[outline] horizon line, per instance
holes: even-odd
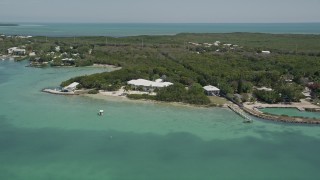
[[[312,22],[314,21],[306,22],[57,22],[59,21],[53,22],[40,22],[42,21],[34,22],[7,22],[5,21],[1,22],[0,20],[0,24],[18,24],[35,23],[39,23],[52,24],[57,23],[62,24],[66,23],[79,24],[315,24],[320,23],[320,21],[318,22]]]

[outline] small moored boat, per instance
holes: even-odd
[[[104,110],[99,110],[98,114],[99,116],[103,116],[104,112]]]

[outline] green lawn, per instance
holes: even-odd
[[[222,97],[214,96],[208,96],[209,100],[210,98],[211,104],[222,105],[227,104],[231,104],[229,101]]]

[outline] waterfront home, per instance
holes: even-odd
[[[65,61],[72,62],[76,60],[72,58],[71,58],[65,58],[60,60]]]
[[[220,92],[220,88],[219,90],[217,87],[210,85],[202,87],[204,88],[205,92],[208,96],[219,96]]]
[[[78,82],[74,82],[69,85],[62,88],[62,92],[73,92],[77,89],[75,88],[80,84]]]
[[[43,92],[52,93],[50,94],[66,95],[77,95],[81,93],[79,92],[78,91],[77,93],[76,88],[79,84],[78,82],[74,82],[69,85],[62,88],[57,88],[53,89],[47,88],[42,90]]]
[[[25,49],[21,49],[17,47],[12,47],[7,50],[7,51],[9,55],[25,55],[26,51]]]
[[[135,89],[140,87],[141,88],[145,91],[152,91],[157,88],[161,88],[166,87],[174,84],[170,82],[163,82],[163,80],[162,79],[158,79],[154,81],[151,81],[143,79],[135,79],[127,82],[130,85]]]
[[[75,59],[71,58],[63,58],[65,59],[61,59],[63,63],[62,65],[74,65],[75,63]]]

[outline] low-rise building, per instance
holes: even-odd
[[[56,46],[55,49],[56,52],[59,52],[61,50],[60,47],[61,46]]]
[[[221,41],[220,43],[220,41],[216,41],[215,43],[214,41],[214,46],[220,46]]]
[[[174,84],[170,82],[163,82],[163,80],[162,79],[158,79],[154,81],[151,81],[143,79],[137,79],[135,80],[131,80],[127,82],[127,83],[135,88],[135,89],[139,87],[142,87],[144,91],[152,91],[157,88],[161,88],[166,87]]]
[[[202,87],[204,88],[205,92],[208,96],[219,96],[220,94],[220,89],[214,86],[210,85]]]
[[[62,89],[63,92],[73,92],[77,89],[75,88],[80,84],[78,82],[74,82],[70,84],[71,85],[66,86],[63,88]]]
[[[13,48],[9,48],[7,51],[9,55],[25,55],[26,54],[26,50],[25,49],[21,49],[17,47],[11,47]]]
[[[262,91],[273,91],[273,89],[271,88],[263,87],[259,87],[261,88],[256,88],[257,90]]]
[[[271,52],[269,51],[261,51],[262,54],[271,54]]]

